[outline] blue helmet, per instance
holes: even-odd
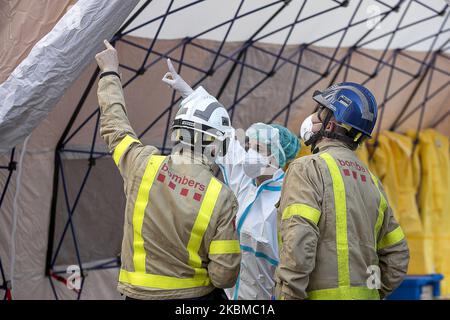
[[[355,129],[369,137],[370,137],[375,126],[377,117],[378,109],[374,95],[366,88],[359,84],[351,82],[343,82],[332,86],[322,92],[316,91],[313,96],[314,100],[324,107],[330,109],[333,113],[336,120]]]

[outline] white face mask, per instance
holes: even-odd
[[[263,156],[253,149],[249,149],[246,155],[243,167],[245,174],[249,177],[253,179],[263,175],[269,175],[274,173],[278,169],[270,163],[270,157]]]
[[[311,115],[305,119],[302,124],[300,130],[300,136],[302,140],[306,142],[307,141],[311,138],[314,133],[312,130],[313,130],[313,124],[312,119],[313,115]]]

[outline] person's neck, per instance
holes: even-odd
[[[185,146],[173,152],[172,154],[178,155],[182,156],[187,157],[199,163],[202,163],[206,165],[211,166],[215,163],[214,162],[203,154],[196,152],[189,147]]]
[[[260,176],[255,179],[256,184],[258,187],[263,183],[268,180],[272,178],[273,177],[269,176],[265,175],[266,176]]]

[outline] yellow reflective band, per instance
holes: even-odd
[[[334,201],[336,216],[336,245],[337,253],[338,275],[338,281],[339,287],[347,287],[350,285],[349,264],[349,253],[347,233],[347,218],[346,195],[345,187],[343,179],[337,164],[333,157],[329,153],[321,154],[321,158],[325,160],[331,175],[333,185]]]
[[[339,288],[326,289],[308,292],[308,299],[313,300],[379,300],[380,298],[378,290],[374,289],[370,289],[366,287],[341,287]]]
[[[132,143],[140,143],[139,139],[134,138],[129,135],[127,135],[116,147],[114,150],[113,155],[113,159],[116,165],[118,166],[121,158],[124,153],[129,147]]]
[[[384,215],[385,211],[387,208],[387,202],[380,189],[378,179],[370,172],[373,181],[379,192],[380,198],[380,202],[378,210],[378,216],[376,221],[374,234],[375,244],[376,244],[378,240],[378,236],[383,222],[384,220]]]
[[[209,254],[233,254],[240,253],[240,245],[238,240],[214,240],[216,241],[211,241],[209,249]]]
[[[134,268],[135,272],[140,272],[145,273],[146,269],[146,253],[144,247],[144,241],[142,237],[142,229],[145,212],[149,198],[149,193],[154,181],[156,174],[165,158],[164,156],[152,155],[149,159],[143,176],[139,188],[135,204],[133,215],[133,255]]]
[[[377,245],[377,249],[380,250],[398,243],[398,242],[402,241],[405,237],[405,236],[400,226],[397,227],[397,228],[385,235]]]
[[[198,252],[205,232],[208,226],[217,201],[219,195],[222,188],[222,184],[216,179],[212,178],[209,184],[207,189],[198,214],[191,233],[187,248],[189,256],[188,264],[195,269],[196,275],[200,272],[203,273],[205,269],[201,269],[202,262]]]
[[[190,278],[180,278],[165,276],[135,272],[129,272],[125,270],[121,269],[120,271],[119,280],[120,282],[142,287],[161,289],[167,290],[176,289],[182,289],[200,287],[204,287],[210,285],[210,280],[205,274],[205,276]]]
[[[307,219],[312,221],[313,223],[317,225],[319,221],[320,217],[320,211],[310,206],[303,204],[292,204],[285,208],[282,215],[282,219],[284,220],[289,218],[293,216],[299,216]]]
[[[279,252],[281,252],[282,245],[283,243],[281,233],[278,229],[277,233],[278,245]]]

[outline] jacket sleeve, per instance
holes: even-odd
[[[106,143],[109,150],[112,154],[114,161],[118,167],[125,180],[133,170],[136,158],[143,152],[150,154],[158,152],[155,147],[147,146],[143,146],[130,124],[127,115],[122,86],[120,80],[117,76],[107,76],[99,80],[98,97],[101,115],[100,116],[100,134]]]
[[[235,226],[235,218],[238,208],[238,204],[233,194],[228,190],[229,197],[221,207],[221,212],[218,218],[217,226],[209,246],[208,255],[210,261],[208,265],[208,270],[209,276],[213,285],[218,288],[229,288],[233,287],[237,279],[240,269],[240,264],[241,258],[239,241],[237,237]]]
[[[278,299],[307,299],[307,289],[309,281],[309,276],[315,266],[316,252],[319,236],[318,222],[321,214],[320,210],[323,193],[322,177],[313,159],[307,157],[298,159],[289,166],[283,185],[282,194],[278,211],[280,224],[281,241],[280,262],[276,272],[277,287],[276,294]]]
[[[377,240],[377,252],[379,260],[381,287],[379,291],[382,299],[388,295],[399,286],[407,272],[409,260],[409,250],[405,236],[401,228],[397,222],[389,205],[385,211],[383,222]],[[382,194],[386,197],[382,188],[380,183]]]

